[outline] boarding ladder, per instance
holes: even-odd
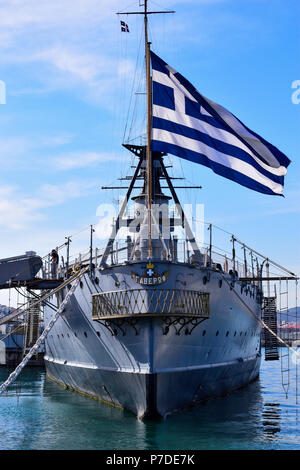
[[[36,342],[39,336],[40,331],[41,309],[41,305],[35,302],[35,297],[31,297],[28,301],[27,321],[26,321],[23,349],[23,358]]]
[[[284,320],[288,326],[289,322],[289,301],[288,280],[282,281],[280,279],[279,286],[279,319],[281,328]],[[282,347],[280,348],[281,370],[282,386],[284,390],[287,398],[290,382],[290,354],[289,349]],[[287,333],[287,338],[286,336],[285,340],[289,345],[289,333]]]
[[[262,304],[263,319],[264,323],[275,333],[277,334],[277,315],[276,300],[276,296],[269,296],[267,297],[263,297],[263,306]],[[265,328],[264,330],[265,350],[265,360],[270,361],[279,360],[278,342],[276,337],[273,335]]]

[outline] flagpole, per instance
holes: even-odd
[[[152,258],[152,238],[151,227],[152,217],[151,213],[152,197],[152,165],[151,142],[152,116],[152,103],[151,80],[150,57],[150,48],[151,42],[148,41],[148,15],[153,14],[164,14],[175,13],[175,11],[148,11],[148,0],[144,0],[144,11],[118,12],[117,15],[144,15],[145,41],[145,50],[146,72],[147,100],[147,135],[146,158],[147,193],[145,196],[145,203],[147,212],[148,226],[148,258]]]
[[[144,0],[144,14],[145,36],[145,49],[146,71],[147,99],[147,148],[146,152],[147,170],[147,200],[148,222],[148,258],[151,259],[152,257],[152,234],[151,230],[152,216],[151,212],[152,198],[152,166],[151,143],[151,123],[152,119],[151,98],[151,82],[150,59],[150,44],[151,44],[148,40],[148,23],[147,0]]]

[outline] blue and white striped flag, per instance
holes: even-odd
[[[155,54],[151,52],[153,91],[153,112],[151,150],[169,153],[177,156],[209,167],[216,173],[251,189],[262,193],[274,195],[282,195],[284,180],[290,160],[279,150],[247,127],[226,109],[201,95],[192,84]]]

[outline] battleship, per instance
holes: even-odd
[[[149,15],[156,12],[148,11],[146,0],[141,11],[126,13],[143,15],[145,28],[145,46],[147,114],[146,145],[123,144],[135,157],[136,165],[106,247],[101,254],[94,246],[92,226],[89,254],[59,267],[58,278],[62,282],[86,267],[85,272],[76,286],[71,281],[44,303],[44,322],[49,323],[55,310],[62,306],[62,311],[45,340],[45,365],[48,377],[69,389],[132,412],[139,418],[163,417],[214,397],[218,397],[245,386],[258,378],[261,360],[261,322],[263,301],[262,270],[266,260],[256,266],[245,258],[243,263],[238,262],[236,254],[237,242],[252,255],[257,253],[231,236],[231,255],[214,252],[211,238],[206,248],[200,247],[179,199],[164,159],[168,153],[209,167],[217,174],[256,191],[271,195],[280,195],[289,160],[279,150],[251,131],[225,109],[202,96],[192,85],[152,51],[148,36]],[[116,241],[120,229],[125,226],[129,233],[123,243]],[[177,227],[184,228],[185,238],[181,246],[175,233]],[[125,210],[132,200],[134,213],[130,218]],[[51,278],[51,269],[44,268],[44,279]],[[125,35],[128,29],[126,23],[121,23]]]

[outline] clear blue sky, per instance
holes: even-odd
[[[0,257],[12,256],[32,249],[43,255],[70,235],[97,221],[96,210],[99,205],[119,196],[117,192],[101,191],[101,185],[118,184],[117,178],[130,172],[131,156],[121,147],[128,108],[128,103],[142,31],[142,17],[122,17],[129,24],[130,34],[121,33],[116,11],[137,8],[137,2],[98,0],[2,0],[0,7],[0,44],[1,54],[0,77],[6,84],[6,105],[0,105],[1,168],[0,179]],[[221,226],[255,248],[296,272],[300,273],[299,227],[300,201],[299,127],[300,123],[300,105],[292,103],[292,83],[300,78],[299,56],[300,48],[300,5],[298,0],[221,0],[161,1],[149,3],[153,9],[170,8],[176,10],[176,15],[153,15],[149,22],[153,50],[194,84],[202,94],[226,107],[248,126],[278,147],[292,160],[285,183],[284,198],[259,194],[216,175],[207,168],[173,158],[174,170],[184,174],[189,181],[204,188],[188,197],[184,192],[179,193],[184,202],[197,202],[205,204],[205,220]],[[88,247],[88,232],[82,232],[78,237],[78,247]],[[144,91],[142,82],[138,91]],[[143,94],[136,98],[143,101]]]

